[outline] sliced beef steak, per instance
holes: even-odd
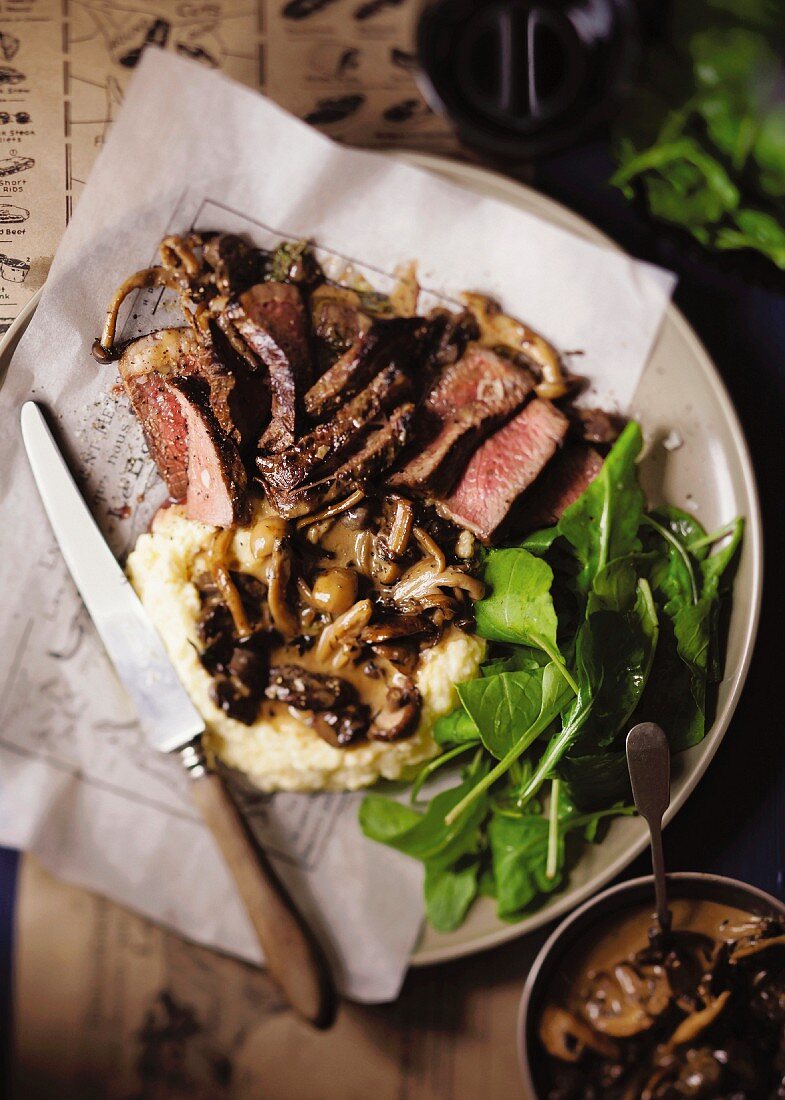
[[[487,541],[504,521],[513,503],[535,480],[560,447],[569,427],[568,419],[549,401],[535,398],[512,420],[483,443],[472,456],[460,480],[451,494],[437,503],[439,513]]]
[[[271,396],[271,422],[262,442],[263,449],[274,451],[291,445],[299,435],[301,428],[303,397],[312,380],[311,356],[308,341],[308,316],[299,290],[291,284],[265,282],[253,286],[229,303],[224,312],[223,322],[231,324],[268,371]]]
[[[470,344],[462,359],[446,367],[419,410],[415,427],[418,451],[390,480],[391,485],[417,492],[443,494],[455,483],[468,457],[483,438],[516,412],[524,402],[534,386],[534,379],[529,371],[476,344]]]
[[[208,385],[201,377],[173,377],[168,384],[177,401],[185,423],[187,447],[187,470],[186,513],[189,518],[220,527],[226,527],[243,522],[246,517],[247,476],[235,444],[222,433],[210,406]]]
[[[361,484],[380,475],[391,466],[409,440],[414,419],[415,407],[413,403],[406,403],[393,410],[388,420],[381,426],[370,433],[360,449],[336,470],[331,476],[339,485]]]
[[[343,404],[365,387],[369,381],[385,367],[394,362],[405,369],[420,352],[423,333],[429,326],[420,318],[396,318],[374,322],[370,330],[358,338],[314,384],[305,395],[305,411],[313,421],[320,421],[330,416]]]
[[[366,388],[339,409],[329,421],[316,427],[292,446],[274,455],[261,455],[256,459],[264,482],[279,492],[289,493],[331,472],[343,457],[357,446],[380,414],[396,406],[408,393],[411,388],[410,376],[392,364],[377,375]]]
[[[514,521],[516,529],[530,531],[556,524],[566,509],[580,497],[602,468],[603,459],[595,449],[589,446],[577,444],[567,446],[561,454],[557,455],[531,487],[522,495],[515,507]]]
[[[246,455],[255,450],[260,435],[269,422],[271,403],[269,379],[262,371],[251,371],[247,362],[234,349],[225,335],[217,326],[212,325],[209,341],[199,348],[198,353],[194,358],[193,368],[184,372],[197,374],[208,382],[210,393],[210,404],[221,430],[236,443],[241,452]]]
[[[183,360],[195,353],[197,346],[192,330],[184,328],[172,328],[157,331],[128,343],[120,356],[119,371],[135,413],[141,423],[151,456],[155,462],[173,500],[184,500],[187,490],[187,430],[185,418],[175,394],[166,380],[180,372]]]

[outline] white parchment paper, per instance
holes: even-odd
[[[0,439],[0,593],[3,627],[0,682],[0,843],[32,850],[57,875],[105,894],[198,940],[256,962],[260,957],[254,936],[215,846],[191,805],[179,763],[148,750],[63,565],[35,491],[18,436],[17,409],[31,395],[50,409],[78,477],[116,554],[125,554],[162,493],[126,401],[113,394],[114,367],[98,367],[89,355],[109,295],[127,274],[152,262],[158,240],[167,232],[199,227],[245,231],[262,246],[282,236],[315,238],[329,263],[353,261],[383,289],[397,263],[417,257],[422,282],[431,294],[451,300],[468,287],[492,294],[564,349],[583,352],[575,367],[592,379],[594,399],[625,408],[647,359],[674,281],[668,274],[587,243],[536,218],[387,158],[338,147],[253,92],[191,62],[149,49],[62,241],[38,310],[14,357],[0,400],[3,433]],[[344,994],[364,1002],[395,998],[421,924],[420,865],[363,839],[355,822],[359,795],[247,795],[249,816],[298,903],[325,943]],[[171,322],[155,291],[134,301],[124,333]]]

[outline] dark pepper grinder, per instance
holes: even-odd
[[[417,49],[422,90],[432,108],[452,120],[462,141],[480,152],[502,159],[529,160],[574,144],[611,116],[633,79],[640,52],[637,11],[633,0],[430,0],[423,5],[417,27]]]

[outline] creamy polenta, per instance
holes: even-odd
[[[354,790],[384,779],[407,778],[416,766],[438,754],[431,732],[437,718],[453,709],[457,702],[455,684],[476,676],[485,651],[485,642],[453,628],[447,631],[436,645],[424,651],[414,680],[423,698],[419,727],[411,737],[395,742],[364,741],[356,745],[337,749],[322,740],[309,726],[289,712],[261,717],[249,727],[223,713],[210,698],[211,677],[199,661],[196,627],[201,599],[192,579],[215,529],[186,518],[182,507],[174,506],[158,512],[150,533],[142,535],[128,559],[126,572],[161,636],[182,681],[208,726],[206,745],[227,764],[244,772],[254,784],[266,791]],[[239,569],[253,574],[259,566],[250,550],[248,529],[240,528],[234,536],[232,551]]]

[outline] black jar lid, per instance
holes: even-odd
[[[465,143],[501,157],[535,157],[570,145],[610,115],[633,77],[640,51],[634,0],[431,0],[422,10],[417,30],[417,49],[424,94],[436,111],[450,117]]]

